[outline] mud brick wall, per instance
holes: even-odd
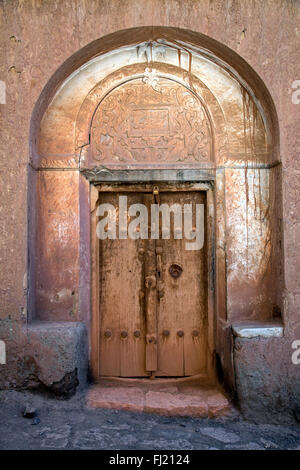
[[[252,364],[264,361],[263,354],[272,359],[273,382],[269,381],[266,389],[272,395],[279,374],[282,393],[282,398],[290,410],[296,409],[296,392],[299,385],[299,367],[291,362],[292,342],[300,337],[300,253],[300,202],[299,191],[300,169],[299,149],[300,143],[300,105],[293,98],[293,81],[300,80],[299,59],[299,32],[300,2],[289,0],[244,1],[192,0],[127,0],[88,0],[9,0],[0,3],[0,79],[6,84],[6,104],[0,104],[0,178],[1,182],[0,275],[0,339],[6,340],[8,364],[0,366],[0,383],[1,387],[26,386],[30,372],[22,359],[30,349],[28,337],[23,331],[33,318],[33,306],[27,302],[29,291],[42,274],[47,283],[41,287],[41,292],[49,286],[60,293],[53,303],[51,312],[41,294],[38,301],[39,319],[63,321],[68,311],[68,322],[87,321],[86,313],[80,310],[78,294],[79,276],[79,233],[74,223],[73,240],[78,249],[68,254],[74,268],[68,279],[68,285],[61,281],[60,274],[49,270],[43,273],[32,271],[28,265],[28,250],[37,240],[28,237],[28,220],[35,219],[37,213],[29,214],[33,205],[35,188],[46,195],[65,221],[63,208],[54,203],[59,194],[47,190],[47,184],[52,179],[52,191],[56,186],[54,179],[63,179],[69,190],[65,205],[73,208],[67,216],[76,218],[80,209],[76,199],[81,192],[86,192],[86,184],[77,173],[48,174],[43,182],[29,164],[31,150],[36,144],[30,140],[30,126],[34,107],[44,88],[62,64],[89,43],[110,34],[127,29],[157,26],[183,29],[208,36],[234,51],[254,69],[261,79],[273,100],[279,124],[278,153],[281,164],[271,171],[270,178],[274,178],[274,186],[282,201],[277,207],[276,221],[283,257],[278,259],[277,268],[282,279],[280,307],[284,328],[284,342],[273,341],[265,350],[259,345],[255,350]],[[241,402],[247,402],[246,385],[251,383],[249,368],[244,366],[251,358],[251,347],[241,341],[235,354],[238,394]],[[232,321],[239,320],[236,312],[248,310],[238,284],[234,285],[234,270],[227,273],[227,312]],[[234,233],[230,233],[230,227],[239,222],[230,206],[228,212],[228,235],[233,237],[232,248],[228,255],[228,261],[233,267],[239,255],[234,249]],[[228,180],[232,182],[227,188],[229,199],[238,203],[235,193],[244,175],[237,176],[227,168]],[[41,223],[51,228],[51,213],[43,212],[40,216]],[[55,243],[55,226],[49,233],[48,247]],[[62,366],[61,378],[72,370]],[[272,282],[267,288],[274,298]],[[41,256],[47,257],[47,251],[41,250]],[[89,304],[87,293],[84,303]]]

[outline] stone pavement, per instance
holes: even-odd
[[[106,409],[88,409],[85,405],[85,394],[78,394],[74,397],[65,401],[27,392],[0,391],[0,449],[88,449],[129,450],[146,449],[154,450],[231,449],[296,449],[300,450],[300,425],[287,425],[253,424],[243,421],[237,411],[233,411],[228,418],[201,418],[165,417],[157,415]],[[21,416],[27,403],[37,409],[37,419],[29,419]]]

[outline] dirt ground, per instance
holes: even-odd
[[[175,417],[166,417],[150,414],[103,409],[90,409],[85,406],[85,395],[80,393],[68,400],[59,400],[36,393],[9,391],[0,391],[0,449],[68,449],[147,450],[169,450],[250,449],[256,450],[273,449],[300,449],[300,425],[291,426],[263,424],[252,424],[243,420],[237,411],[226,418],[206,419]],[[26,418],[22,415],[27,404],[36,410],[35,418]]]

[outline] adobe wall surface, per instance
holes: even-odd
[[[242,413],[248,420],[256,422],[265,422],[267,421],[275,423],[286,422],[292,422],[294,418],[299,419],[300,401],[300,380],[297,366],[291,367],[291,356],[289,352],[290,345],[289,339],[279,338],[271,338],[269,341],[264,338],[254,338],[250,339],[242,338],[236,338],[234,348],[235,368],[237,392]],[[278,374],[278,370],[274,363],[274,356],[280,357],[280,367],[282,372]]]
[[[300,278],[299,274],[300,214],[299,180],[300,174],[299,148],[300,144],[300,105],[292,102],[292,82],[300,79],[299,60],[299,36],[300,2],[287,0],[249,1],[153,0],[126,1],[108,0],[67,0],[21,1],[11,0],[0,3],[0,79],[6,83],[6,104],[0,104],[1,192],[0,281],[1,292],[0,301],[1,339],[5,339],[7,347],[7,365],[0,365],[0,387],[23,386],[30,374],[20,359],[29,351],[30,337],[35,333],[24,334],[27,317],[28,280],[27,275],[27,197],[29,197],[29,209],[32,194],[27,195],[29,152],[29,129],[33,108],[43,89],[57,69],[73,54],[91,42],[104,36],[127,28],[149,26],[166,26],[186,29],[204,34],[227,46],[241,56],[260,76],[270,93],[275,105],[279,121],[283,203],[284,289],[284,312],[285,338],[274,341],[262,353],[260,342],[253,351],[247,339],[235,348],[234,357],[239,399],[249,410],[247,388],[254,390],[256,386],[251,379],[250,369],[260,361],[272,364],[267,373],[265,367],[261,367],[261,376],[266,373],[272,374],[273,385],[279,375],[283,400],[290,411],[298,408],[295,392],[285,391],[293,389],[300,366],[291,363],[292,341],[300,338],[300,331],[296,331],[300,321]],[[50,272],[42,273],[51,287],[61,295],[53,305],[53,311],[45,312],[45,320],[66,320],[63,311],[69,310],[68,320],[78,322],[79,318],[76,287],[79,282],[74,269],[67,286],[61,282],[60,273]],[[63,209],[55,206],[52,199],[60,195],[47,193],[47,179],[64,178],[71,192],[80,185],[78,175],[70,173],[58,176],[49,172],[45,181],[38,179],[39,191],[44,192],[64,218]],[[77,367],[79,359],[75,359],[65,366],[61,363],[60,376],[52,376],[52,383],[58,382]],[[227,307],[236,311],[240,292],[232,292]],[[42,214],[42,222],[51,228],[51,212]],[[55,244],[55,229],[48,231],[47,245]],[[69,262],[78,263],[77,253],[69,253]],[[266,383],[263,393],[273,393],[274,387]],[[60,351],[61,339],[50,346]],[[43,319],[43,299],[41,295],[39,308]],[[74,198],[70,196],[65,205],[74,205]],[[48,387],[50,377],[41,379]],[[79,235],[74,226],[75,244]],[[41,246],[46,240],[38,240]],[[230,252],[230,260],[236,255]],[[30,178],[35,178],[30,169]],[[234,199],[234,188],[227,188],[232,191]],[[280,400],[276,406],[280,410]],[[41,286],[41,291],[48,286]]]

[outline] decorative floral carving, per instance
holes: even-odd
[[[211,133],[209,121],[206,112],[197,97],[192,94],[187,88],[171,80],[159,79],[159,94],[158,90],[158,78],[155,74],[155,70],[150,70],[148,75],[120,86],[107,95],[100,104],[94,116],[91,129],[91,139],[92,155],[95,160],[104,163],[132,163],[188,163],[203,162],[211,160]]]
[[[152,87],[155,91],[160,92],[161,92],[160,88],[158,87],[159,77],[156,70],[154,69],[145,68],[144,78],[142,79],[143,83],[147,84]]]

